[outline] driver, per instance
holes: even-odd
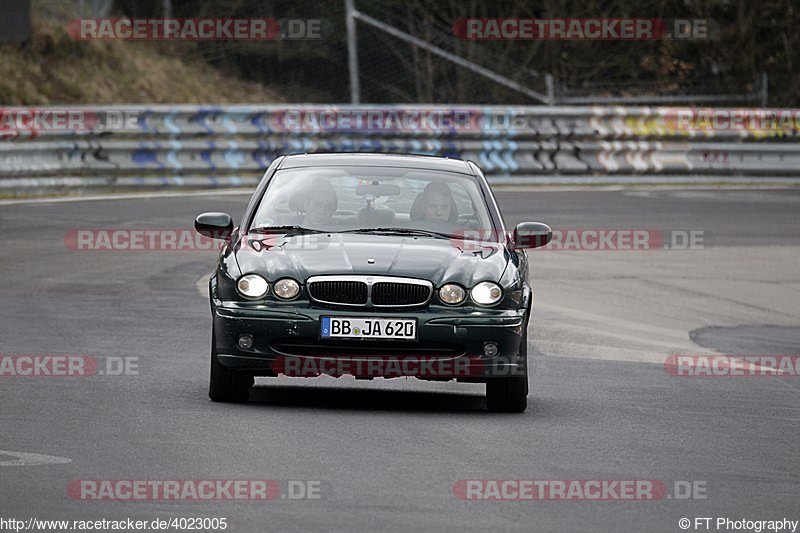
[[[329,181],[324,179],[318,179],[313,182],[308,190],[308,195],[304,203],[304,207],[305,215],[301,224],[306,227],[316,228],[330,224],[338,206],[338,197],[333,187]]]
[[[424,199],[423,203],[424,209],[424,220],[431,221],[449,221],[453,202],[451,190],[445,183],[433,181],[428,184],[424,189],[422,193]]]

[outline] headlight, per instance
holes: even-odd
[[[439,297],[445,304],[455,305],[463,302],[466,296],[466,291],[460,286],[456,284],[446,284],[439,289]]]
[[[300,288],[298,282],[290,278],[283,278],[273,284],[273,294],[281,299],[289,300],[294,298],[299,294]]]
[[[471,298],[477,304],[486,306],[496,304],[502,297],[502,288],[496,283],[485,281],[474,286],[471,291]]]
[[[237,284],[236,284],[239,294],[248,299],[258,299],[264,297],[269,290],[269,286],[266,280],[262,276],[255,274],[247,274],[238,279]]]

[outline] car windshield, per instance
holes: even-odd
[[[481,238],[482,234],[493,235],[493,224],[480,189],[474,177],[450,172],[390,167],[329,167],[279,170],[274,176],[261,200],[250,229],[264,231],[284,229],[294,231],[403,233],[426,236],[456,236],[473,239]]]

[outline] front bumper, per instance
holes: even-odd
[[[343,368],[355,368],[340,362],[379,358],[385,360],[411,358],[433,360],[440,364],[438,371],[414,373],[410,374],[421,379],[471,381],[482,382],[492,376],[516,375],[524,371],[526,362],[519,357],[520,345],[524,336],[527,317],[526,309],[447,308],[433,305],[424,310],[404,312],[375,309],[330,309],[308,306],[271,306],[234,302],[220,302],[212,309],[217,358],[223,366],[254,375],[270,376],[281,372],[287,359],[318,363],[337,360],[339,372]],[[351,340],[339,342],[319,339],[321,316],[413,318],[417,320],[417,338],[416,342]],[[245,351],[238,346],[238,338],[243,335],[252,335],[254,345]],[[485,343],[494,343],[498,353],[490,357],[485,354]],[[447,374],[447,367],[454,370],[453,375]],[[370,374],[356,377],[378,377]]]

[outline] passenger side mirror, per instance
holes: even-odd
[[[550,227],[544,223],[534,222],[522,222],[517,225],[514,231],[513,238],[513,247],[519,249],[532,248],[536,248],[544,246],[548,244],[552,238],[552,231]]]
[[[198,215],[195,221],[194,226],[197,232],[207,237],[214,239],[225,239],[229,238],[233,230],[233,221],[229,214],[218,212],[209,212]]]

